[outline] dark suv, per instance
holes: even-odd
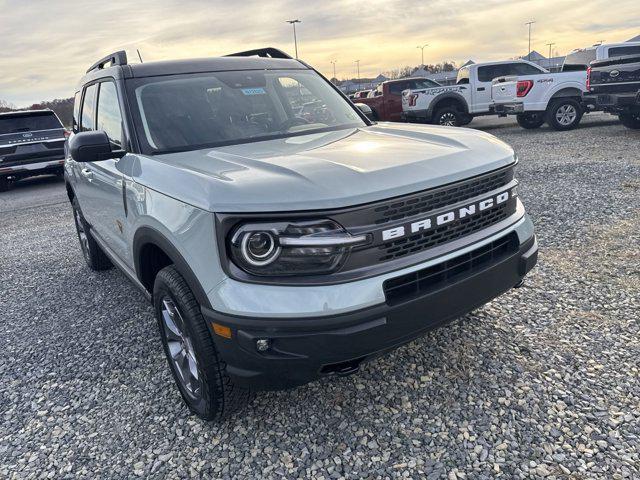
[[[54,174],[62,176],[64,160],[64,142],[68,134],[57,116],[53,111],[47,109],[43,110],[16,111],[0,114],[0,191],[5,191],[9,189],[12,182],[27,177],[45,174]]]
[[[636,54],[592,62],[588,72],[587,88],[588,94],[584,95],[585,101],[594,104],[601,109],[618,116],[622,124],[628,128],[635,129],[640,129],[640,55]]]

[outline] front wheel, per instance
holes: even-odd
[[[630,129],[640,129],[640,113],[623,113],[619,115],[620,122],[626,127]]]
[[[522,128],[527,129],[536,129],[540,127],[544,124],[545,120],[543,115],[539,113],[522,113],[517,115],[517,122]]]
[[[436,112],[433,118],[433,123],[437,125],[454,127],[455,126],[461,126],[464,122],[463,118],[464,114],[463,114],[453,107],[444,107]]]
[[[249,390],[236,386],[226,372],[226,365],[219,355],[195,297],[184,279],[173,265],[161,270],[156,277],[153,291],[154,307],[166,356],[175,381],[185,403],[192,412],[205,421],[218,420],[229,416],[250,402],[252,395]]]
[[[552,129],[560,131],[570,130],[576,128],[579,124],[584,113],[584,111],[581,105],[577,100],[570,98],[560,98],[555,100],[548,106],[545,119],[547,123]]]

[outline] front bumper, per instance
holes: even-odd
[[[507,115],[523,113],[525,111],[523,103],[518,102],[516,103],[503,103],[494,105],[494,110],[496,114],[501,115]]]
[[[425,109],[421,110],[403,111],[401,115],[401,119],[406,122],[411,122],[420,123],[429,122],[431,119],[431,115],[429,111]]]
[[[256,318],[235,316],[201,308],[210,328],[220,354],[227,365],[227,372],[238,385],[257,390],[283,389],[302,385],[325,375],[342,375],[356,371],[360,364],[421,336],[427,331],[469,312],[519,284],[536,263],[538,248],[535,237],[532,232],[528,238],[517,240],[514,250],[477,270],[473,270],[427,293],[350,312],[312,318]],[[231,328],[232,338],[226,339],[213,334],[212,326],[214,322]],[[256,347],[257,340],[268,341],[269,349],[260,353]],[[349,283],[342,286],[348,291]]]

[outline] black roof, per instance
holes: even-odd
[[[79,87],[96,79],[107,77],[120,78],[136,78],[165,75],[228,71],[254,70],[293,69],[309,69],[310,67],[298,60],[292,58],[283,52],[271,48],[236,53],[223,57],[162,61],[128,64],[124,52],[117,52],[104,58],[92,66],[79,83]],[[106,67],[107,62],[113,66]]]
[[[0,112],[0,116],[13,117],[33,116],[46,115],[54,113],[51,109],[39,109],[35,110],[23,110],[4,112]]]

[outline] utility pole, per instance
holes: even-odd
[[[360,90],[360,72],[359,68],[360,60],[356,60],[355,62],[357,67],[357,76],[358,86],[358,90]]]
[[[424,48],[430,45],[427,44],[425,44],[421,46],[420,45],[415,48],[421,49],[421,66],[424,66]]]
[[[295,24],[297,23],[301,23],[302,22],[298,19],[295,19],[291,20],[287,20],[286,23],[292,24],[293,28],[294,40],[295,50],[295,54],[296,60],[298,57],[297,37],[296,35],[296,28]]]
[[[337,61],[335,60],[331,60],[330,62],[333,66],[333,79],[337,80],[336,73],[336,65]]]
[[[537,22],[533,21],[530,21],[524,24],[527,25],[528,25],[528,33],[529,31],[528,40],[528,53],[527,58],[530,62],[531,60],[531,56],[530,58],[531,52],[531,35],[532,25]]]
[[[549,46],[549,50],[548,63],[549,69],[551,66],[551,62],[552,50],[552,46],[556,44],[552,42],[545,44]]]

